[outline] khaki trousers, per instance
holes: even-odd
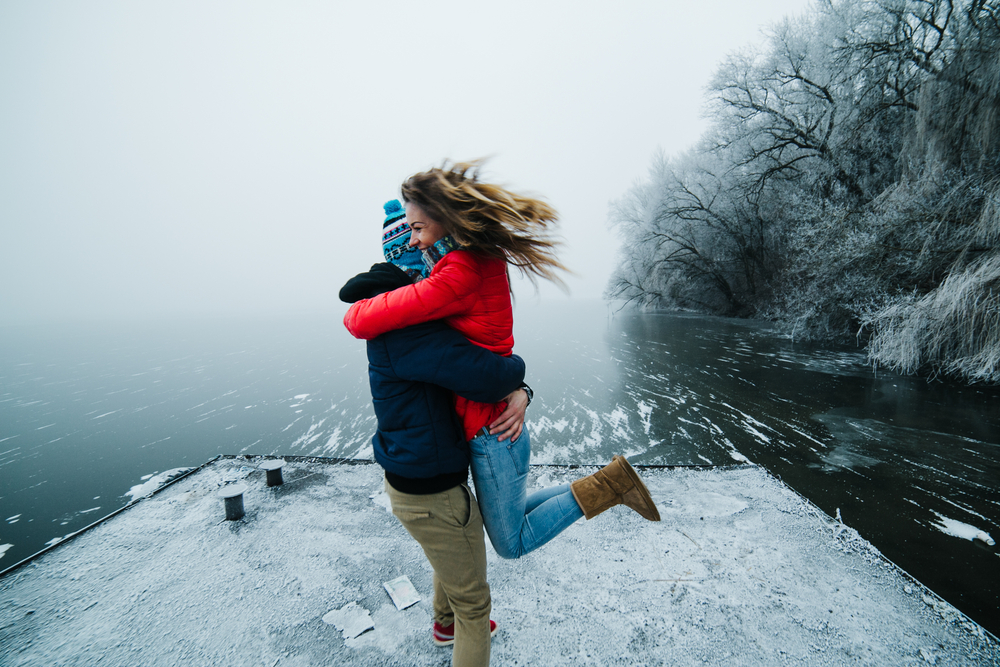
[[[487,667],[490,659],[490,625],[491,597],[486,575],[486,556],[483,523],[478,504],[468,487],[464,484],[437,494],[415,495],[398,492],[386,481],[385,486],[394,514],[422,548],[433,569],[434,598],[433,603],[435,621],[444,626],[455,624],[455,638],[452,667]]]

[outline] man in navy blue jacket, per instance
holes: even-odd
[[[453,410],[453,392],[471,400],[490,403],[503,400],[523,385],[525,366],[519,356],[502,357],[477,346],[442,322],[436,321],[392,331],[367,342],[369,376],[378,428],[372,442],[376,460],[385,470],[387,490],[395,516],[420,544],[434,570],[434,642],[441,646],[454,643],[453,666],[489,665],[489,640],[496,626],[489,618],[491,600],[486,575],[486,558],[483,525],[478,506],[467,485],[470,455],[459,419]],[[394,264],[379,264],[348,282],[340,292],[341,300],[352,302],[412,283],[412,278]]]

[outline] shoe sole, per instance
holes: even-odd
[[[435,645],[441,647],[453,645],[455,640],[454,639],[446,640],[441,640],[436,637],[438,636],[433,636],[433,641]],[[498,626],[494,627],[490,634],[491,639],[495,635],[498,629]]]
[[[651,514],[655,518],[643,517],[651,521],[661,521],[660,516],[657,508],[647,488],[625,457],[616,454],[614,458],[620,459],[623,468],[648,506]]]

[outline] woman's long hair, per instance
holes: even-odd
[[[516,267],[534,282],[536,276],[545,278],[561,285],[565,284],[555,270],[569,271],[554,255],[559,242],[549,236],[558,219],[558,214],[549,204],[534,198],[516,194],[500,186],[479,181],[479,172],[484,160],[475,160],[469,162],[449,163],[412,176],[403,183],[401,190],[403,200],[417,205],[433,220],[444,226],[446,230],[463,248],[489,256],[499,258]]]

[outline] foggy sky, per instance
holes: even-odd
[[[297,313],[342,310],[336,294],[346,279],[380,260],[381,204],[397,196],[400,181],[443,160],[491,156],[486,174],[513,188],[544,196],[562,215],[563,259],[576,274],[567,280],[573,298],[600,297],[613,266],[617,244],[607,225],[608,205],[644,175],[655,152],[677,153],[690,147],[704,129],[704,86],[726,53],[761,41],[761,28],[805,7],[805,0],[728,0],[700,4],[671,1],[470,3],[466,2],[7,2],[0,10],[0,325],[36,321],[246,313]],[[533,288],[528,282],[514,284],[518,299],[533,299]],[[543,284],[543,298],[565,298],[558,290]]]

